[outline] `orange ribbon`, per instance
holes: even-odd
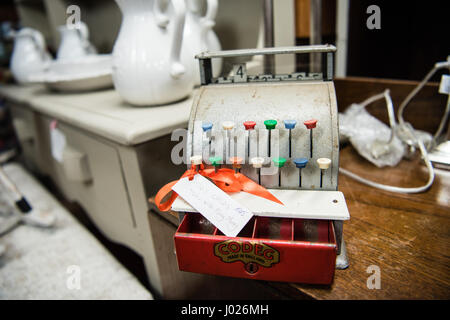
[[[213,169],[205,169],[202,163],[199,170],[197,172],[194,165],[181,176],[179,180],[172,181],[161,188],[158,192],[155,198],[155,203],[160,211],[167,211],[171,209],[172,204],[179,195],[171,189],[180,179],[188,177],[191,181],[196,174],[200,174],[210,179],[221,189],[226,192],[238,192],[243,191],[275,202],[283,205],[283,203],[274,196],[266,189],[253,181],[241,173],[235,173],[233,169],[224,168],[218,169],[217,172]],[[168,200],[164,202],[161,201],[171,192],[173,193]]]

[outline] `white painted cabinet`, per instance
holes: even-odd
[[[155,293],[165,298],[178,299],[197,297],[202,298],[238,298],[251,297],[255,293],[270,296],[259,283],[241,279],[232,279],[179,271],[174,250],[173,236],[176,228],[176,220],[171,220],[152,209],[148,201],[165,183],[179,178],[186,169],[184,165],[174,165],[170,157],[172,147],[177,143],[170,140],[170,134],[175,128],[186,128],[193,99],[185,100],[169,106],[145,108],[134,108],[123,103],[117,93],[113,90],[79,94],[54,94],[40,87],[0,86],[0,96],[5,98],[12,112],[14,124],[22,146],[25,163],[39,173],[50,177],[66,198],[81,205],[101,232],[111,240],[127,246],[142,256],[150,283]],[[61,162],[54,159],[51,152],[50,125],[54,119],[58,122],[56,126],[67,139]]]

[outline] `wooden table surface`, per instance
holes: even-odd
[[[450,171],[435,169],[436,177],[433,185],[427,192],[419,194],[395,194],[365,186],[341,174],[339,178],[339,190],[344,193],[351,216],[350,220],[344,223],[344,234],[350,266],[344,270],[336,270],[333,284],[329,286],[288,283],[265,282],[266,285],[293,299],[450,299]],[[379,169],[361,157],[350,145],[340,151],[340,166],[377,182],[404,187],[416,187],[426,183],[428,176],[426,169],[420,159],[404,160],[396,167]],[[367,280],[374,273],[368,273],[367,268],[374,265],[380,268],[381,289],[368,289]],[[171,211],[175,222],[176,213]]]
[[[434,184],[427,192],[419,194],[395,194],[365,186],[341,174],[339,178],[339,190],[344,193],[351,216],[351,220],[344,223],[344,233],[350,265],[347,270],[336,270],[334,282],[331,286],[323,286],[277,283],[266,284],[283,291],[291,297],[296,298],[308,297],[315,299],[450,299],[450,172],[436,169],[436,178]],[[428,177],[426,169],[420,159],[404,160],[396,167],[379,169],[358,155],[352,147],[348,146],[341,150],[340,166],[377,182],[406,187],[425,185]],[[381,289],[367,289],[367,279],[374,273],[368,273],[367,268],[372,265],[380,267]]]

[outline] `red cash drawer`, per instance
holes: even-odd
[[[334,229],[332,221],[263,217],[253,217],[237,237],[228,237],[224,235],[199,213],[186,213],[174,237],[179,269],[183,271],[262,280],[295,282],[317,284],[331,284],[334,274],[337,248]]]

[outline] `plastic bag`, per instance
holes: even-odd
[[[405,152],[405,148],[402,142],[394,135],[391,141],[391,129],[385,124],[368,113],[364,107],[358,104],[353,104],[343,113],[339,113],[339,129],[342,140],[348,139],[359,154],[378,167],[391,166],[396,166],[401,160]]]

